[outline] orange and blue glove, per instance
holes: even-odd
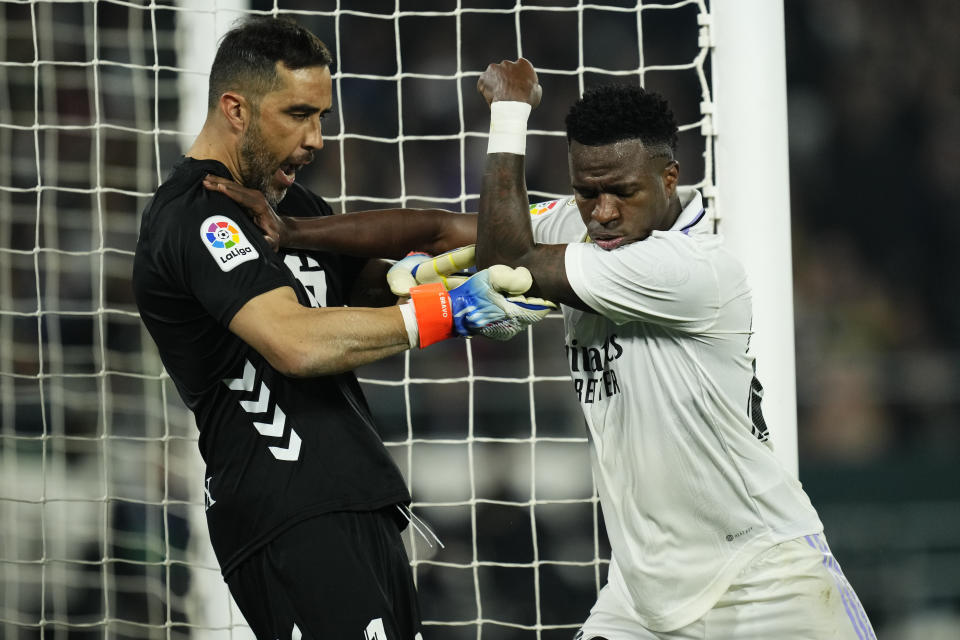
[[[557,307],[554,303],[538,298],[527,298],[521,295],[532,285],[532,277],[525,267],[512,268],[502,265],[495,265],[471,275],[462,271],[474,265],[474,246],[470,245],[433,257],[426,254],[412,254],[395,264],[387,275],[393,294],[410,297],[416,316],[420,348],[451,337],[480,335],[497,340],[508,340],[529,326],[539,321]]]

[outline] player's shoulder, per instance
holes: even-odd
[[[626,263],[635,263],[646,269],[654,267],[659,271],[675,271],[687,274],[684,280],[701,280],[713,282],[719,266],[726,262],[726,257],[721,252],[722,246],[721,239],[716,234],[689,234],[676,230],[661,231],[657,230],[645,239],[626,246],[614,252]]]
[[[201,182],[208,172],[228,178],[230,173],[220,162],[184,158],[175,165],[165,181],[158,189],[144,216],[138,246],[138,253],[148,254],[153,261],[164,262],[170,260],[162,256],[180,256],[209,253],[221,264],[229,264],[230,268],[259,255],[256,248],[258,231],[243,210],[226,195],[206,189]],[[170,264],[180,264],[178,259]]]
[[[174,234],[191,230],[198,225],[207,226],[208,218],[214,218],[226,220],[238,227],[247,225],[247,217],[240,206],[226,195],[206,189],[202,183],[204,176],[209,173],[229,178],[229,172],[220,162],[209,160],[197,160],[190,158],[184,158],[176,164],[166,180],[158,189],[152,203],[148,209],[148,215],[153,216],[151,222],[156,232]]]
[[[221,163],[211,160],[199,160],[183,157],[175,164],[166,178],[158,188],[147,210],[147,214],[153,216],[156,224],[175,223],[188,216],[199,215],[205,210],[213,206],[233,212],[241,212],[240,208],[228,196],[207,190],[202,183],[204,176],[210,173],[223,177],[230,178],[229,172]]]

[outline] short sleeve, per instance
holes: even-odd
[[[276,288],[292,284],[258,230],[236,206],[220,206],[204,211],[192,211],[179,228],[181,251],[181,260],[173,262],[172,268],[181,270],[179,278],[204,309],[224,327],[228,326],[236,312],[252,298]],[[211,204],[221,205],[210,197]]]
[[[612,251],[606,251],[591,243],[574,243],[567,246],[565,261],[568,279],[574,291],[585,304],[598,313],[619,324],[635,321],[651,322],[689,332],[701,332],[709,329],[716,320],[720,307],[720,295],[718,279],[708,251],[693,238],[677,232],[656,232],[648,238]]]

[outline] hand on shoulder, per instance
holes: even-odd
[[[278,215],[261,191],[245,187],[232,180],[211,174],[207,174],[203,180],[203,186],[209,190],[221,193],[229,197],[242,207],[252,220],[264,233],[264,237],[269,246],[275,251],[283,246],[289,233],[289,226],[286,220]]]

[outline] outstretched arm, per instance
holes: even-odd
[[[475,242],[477,218],[475,214],[458,213],[442,210],[388,209],[352,213],[344,215],[328,216],[318,224],[302,219],[292,219],[295,229],[291,247],[306,248],[315,248],[319,246],[327,250],[364,257],[401,258],[413,250],[436,254]]]
[[[279,372],[292,377],[327,375],[344,372],[411,348],[409,334],[400,308],[396,306],[381,308],[355,308],[347,307],[313,308],[302,306],[291,287],[281,287],[252,298],[235,314],[228,328],[257,351]]]
[[[268,243],[275,249],[280,247],[328,251],[361,257],[399,259],[412,250],[436,254],[476,242],[476,215],[457,213],[435,209],[389,209],[311,218],[295,218],[277,215],[260,191],[244,187],[231,180],[210,174],[204,178],[204,187],[225,194],[246,209],[255,222],[264,232]]]
[[[524,154],[527,109],[522,104],[537,107],[542,93],[534,69],[528,61],[522,58],[517,61],[490,65],[478,80],[478,89],[491,107],[491,140],[481,185],[476,250],[478,267],[505,264],[513,267],[524,266],[531,272],[534,281],[530,294],[583,309],[588,309],[573,291],[568,281],[565,268],[566,245],[536,244],[534,240],[529,215],[529,204],[524,175]]]
[[[508,339],[544,317],[556,306],[547,301],[509,297],[525,291],[529,285],[529,272],[498,265],[493,268],[480,271],[449,291],[440,283],[423,284],[409,288],[410,303],[383,308],[343,307],[312,308],[301,305],[292,287],[283,286],[261,294],[247,301],[231,319],[229,329],[265,357],[274,368],[287,376],[314,376],[343,372],[419,345],[423,347],[451,337],[481,335],[500,340]]]

